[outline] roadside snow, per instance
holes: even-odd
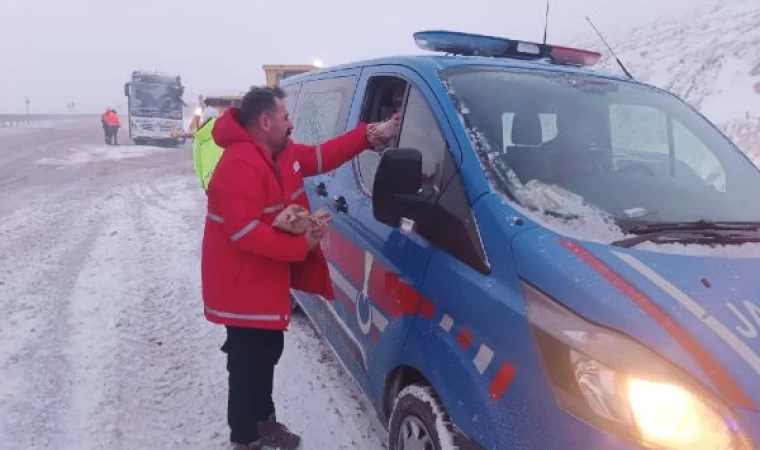
[[[99,146],[86,145],[84,146],[76,146],[63,150],[59,156],[43,158],[37,161],[38,164],[60,166],[74,166],[99,161],[111,160],[116,161],[124,159],[145,157],[157,153],[176,151],[180,151],[174,148],[169,148],[150,146],[124,145],[111,146],[107,145]]]
[[[5,137],[38,132],[38,130],[47,130],[55,128],[57,123],[56,121],[44,120],[46,121],[39,121],[23,124],[19,124],[11,126],[7,123],[0,123],[0,137]]]
[[[705,97],[702,101],[701,109],[707,112],[712,120],[719,124],[726,124],[735,119],[743,119],[751,114],[760,116],[760,95],[755,95],[755,85],[760,82],[760,78],[752,74],[758,63],[732,58],[726,58],[716,75],[715,86],[715,92],[711,95]]]
[[[679,95],[723,129],[730,138],[758,164],[760,160],[760,51],[760,11],[757,0],[733,0],[695,8],[685,7],[679,15],[658,20],[624,34],[611,33],[608,38],[619,57],[638,80],[650,83]],[[590,28],[575,45],[600,50],[604,48]],[[605,57],[599,67],[614,73],[621,73],[615,60],[605,49]]]
[[[224,341],[224,328],[207,323],[201,312],[199,253],[204,223],[205,199],[194,178],[188,148],[116,147],[81,144],[52,150],[28,162],[42,161],[10,187],[0,187],[3,198],[0,230],[0,449],[52,448],[61,449],[194,449],[227,448],[225,357],[219,349]],[[303,449],[386,449],[386,431],[375,417],[367,401],[305,318],[296,316],[286,337],[286,350],[276,372],[275,395],[279,418],[304,437]]]

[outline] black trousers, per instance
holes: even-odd
[[[272,397],[274,369],[282,354],[284,346],[284,331],[242,328],[227,326],[227,339],[221,349],[227,354],[228,386],[228,423],[231,431],[230,442],[238,444],[248,444],[258,439],[257,424],[266,420],[276,412]]]

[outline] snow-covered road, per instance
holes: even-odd
[[[0,449],[54,448],[59,449],[196,449],[227,447],[226,405],[226,371],[220,347],[224,337],[223,329],[204,321],[200,296],[199,255],[206,201],[193,175],[189,147],[174,149],[135,146],[105,147],[99,125],[96,121],[69,123],[52,128],[0,134]],[[304,436],[304,450],[329,449],[385,449],[385,431],[329,349],[304,318],[297,316],[290,332],[286,334],[286,350],[275,377],[278,416]]]

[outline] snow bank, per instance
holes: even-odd
[[[78,166],[93,162],[108,161],[116,161],[134,158],[142,158],[160,153],[175,152],[182,151],[174,148],[167,148],[151,146],[121,145],[116,146],[100,145],[83,145],[64,149],[60,156],[41,158],[36,163],[41,165],[64,166]]]
[[[23,134],[27,134],[41,130],[47,130],[55,128],[59,125],[61,121],[47,120],[40,121],[37,121],[26,123],[13,124],[5,122],[0,122],[0,138],[5,137]]]
[[[679,17],[655,21],[650,25],[638,28],[626,35],[608,36],[620,58],[637,79],[649,83],[677,94],[699,110],[720,127],[753,159],[760,155],[760,138],[756,137],[760,130],[760,16],[757,0],[734,0],[692,10],[686,9]],[[603,50],[606,56],[599,67],[614,73],[621,73],[617,64],[600,43],[598,37],[589,33],[576,44],[580,46]]]

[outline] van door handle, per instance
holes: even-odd
[[[326,186],[324,182],[319,182],[321,183],[318,183],[314,190],[316,194],[320,197],[327,197],[328,193]]]
[[[334,196],[333,199],[333,204],[336,209],[338,212],[347,213],[348,211],[348,205],[344,196]]]

